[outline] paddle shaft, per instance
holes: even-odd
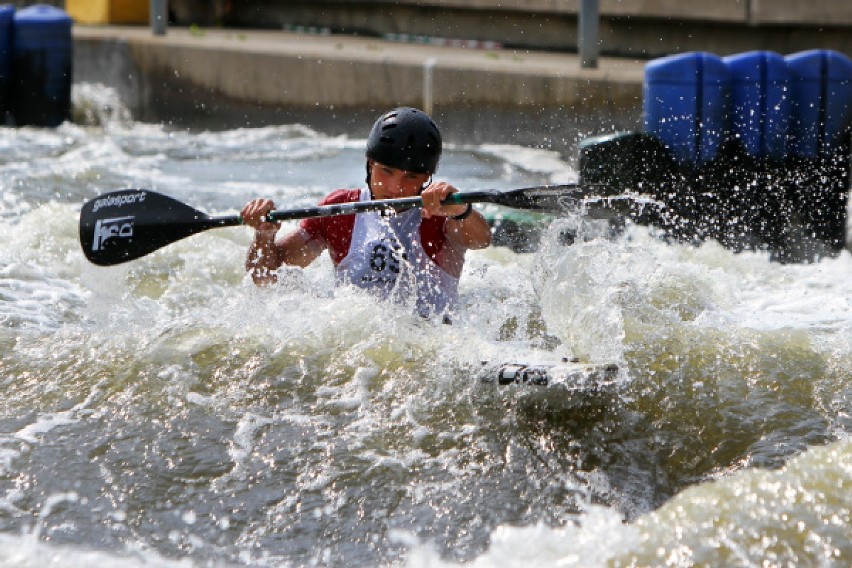
[[[393,199],[346,203],[271,211],[267,216],[267,221],[277,222],[310,218],[354,214],[372,211],[401,211],[422,206],[422,200],[419,196]],[[442,204],[462,204],[493,201],[492,192],[478,191],[453,194],[443,201]],[[198,224],[207,227],[213,227],[236,226],[242,224],[242,218],[237,214],[227,216],[211,216],[205,219],[197,219]]]

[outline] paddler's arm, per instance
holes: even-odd
[[[465,204],[455,205],[441,205],[442,201],[459,190],[444,182],[436,182],[428,186],[421,194],[424,209],[423,214],[426,218],[437,215],[444,216],[448,219],[445,230],[448,238],[455,244],[468,249],[480,249],[488,247],[491,243],[491,231],[484,217],[470,205]]]
[[[266,285],[275,283],[277,279],[276,271],[284,264],[301,267],[306,267],[321,254],[323,247],[315,241],[309,241],[306,235],[298,229],[277,240],[275,238],[281,223],[264,221],[266,214],[275,209],[274,203],[267,199],[258,199],[248,203],[240,213],[243,223],[255,229],[254,237],[247,254],[245,268],[257,285]]]

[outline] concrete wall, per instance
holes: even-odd
[[[605,17],[625,17],[649,19],[719,21],[743,24],[785,24],[795,26],[852,26],[852,3],[845,0],[716,0],[707,2],[683,0],[599,0],[599,13]],[[391,2],[379,0],[368,2],[361,0],[340,0],[336,2],[318,1],[322,3],[342,5],[377,4],[432,6],[450,9],[467,9],[489,11],[507,11],[548,14],[575,14],[579,12],[580,0],[400,0]]]
[[[753,24],[782,24],[796,26],[824,26],[830,28],[841,27],[852,28],[852,3],[847,0],[750,0],[749,22]]]
[[[432,60],[434,114],[442,120],[449,140],[468,142],[506,142],[571,149],[581,135],[597,132],[599,128],[636,128],[641,101],[643,65],[635,61],[606,61],[596,70],[580,70],[576,57],[544,53],[521,54],[395,44],[368,38],[313,37],[283,32],[210,30],[199,33],[183,28],[170,28],[166,36],[155,37],[145,28],[75,26],[75,82],[102,83],[117,89],[136,119],[208,128],[247,126],[299,122],[319,127],[325,132],[361,135],[381,111],[401,105],[422,106],[426,62]]]
[[[717,0],[713,2],[701,2],[677,0],[599,0],[599,11],[602,16],[626,16],[648,18],[662,18],[744,21],[748,13],[748,0]],[[423,2],[416,0],[402,0],[391,2],[384,0],[375,0],[366,2],[355,0],[339,0],[335,2],[319,1],[324,3],[347,4],[387,4],[417,6],[431,6],[449,9],[465,9],[485,11],[552,14],[568,14],[575,15],[579,13],[581,0],[430,0]]]
[[[281,29],[284,25],[319,26],[335,32],[373,36],[399,34],[495,41],[513,47],[576,52],[579,0],[233,0],[226,4],[196,0],[171,0],[181,24],[197,23]],[[788,53],[815,48],[835,49],[852,57],[852,0],[718,0],[708,1],[656,0],[600,0],[600,42],[602,54],[648,58],[686,51],[705,50],[724,55],[755,49],[768,49]]]
[[[101,82],[118,88],[137,119],[234,126],[279,123],[313,117],[320,124],[345,112],[358,132],[382,109],[401,104],[422,106],[426,61],[433,60],[434,105],[439,114],[453,115],[461,137],[501,138],[483,134],[494,128],[509,132],[507,141],[532,144],[571,144],[577,130],[591,133],[635,126],[641,108],[643,63],[646,58],[692,50],[710,51],[723,55],[762,48],[787,53],[816,48],[834,49],[852,56],[852,0],[762,0],[716,0],[709,2],[670,0],[601,0],[601,42],[603,52],[631,58],[602,59],[600,69],[583,70],[570,55],[576,48],[578,0],[233,0],[170,0],[170,7],[181,24],[204,24],[200,30],[172,26],[165,38],[153,38],[147,28],[75,27],[75,81]],[[510,48],[502,50],[436,48],[431,51],[420,45],[380,41],[375,37],[390,33],[501,41]],[[320,36],[275,32],[287,24],[317,25],[345,33]],[[572,125],[570,133],[554,123]]]
[[[710,2],[675,0],[599,0],[600,15],[608,17],[660,18],[670,20],[708,20],[755,24],[764,23],[782,23],[794,25],[852,26],[852,3],[840,0],[715,0]],[[476,10],[480,11],[552,14],[578,14],[581,0],[341,0],[316,0],[315,3],[339,7],[369,5],[389,7],[410,6]]]

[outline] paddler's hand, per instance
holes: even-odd
[[[431,184],[420,194],[423,202],[422,216],[425,218],[430,218],[434,216],[454,217],[462,214],[467,210],[467,204],[441,205],[441,202],[459,191],[455,187],[445,182],[436,182]]]
[[[275,203],[270,199],[256,199],[247,203],[241,211],[240,216],[244,224],[255,229],[258,237],[274,238],[281,226],[281,222],[274,222],[266,221],[266,215],[275,209]]]

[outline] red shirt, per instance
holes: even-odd
[[[335,266],[347,255],[351,244],[355,220],[355,214],[302,219],[299,226],[308,236],[311,241],[317,239],[325,244]],[[426,253],[435,263],[454,276],[460,275],[464,252],[451,244],[445,234],[446,217],[433,217],[421,220],[420,231],[421,242]],[[360,200],[360,190],[340,190],[330,193],[319,204],[325,205],[355,202]]]

